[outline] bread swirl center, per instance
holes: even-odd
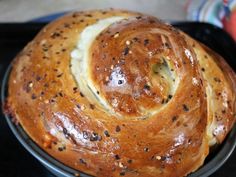
[[[191,70],[191,57],[185,54],[186,49],[176,50],[176,45],[186,45],[171,35],[168,28],[164,29],[160,28],[157,21],[156,25],[150,25],[151,18],[136,19],[137,17],[126,19],[122,17],[113,17],[100,20],[96,23],[85,28],[81,34],[76,49],[72,51],[71,56],[72,72],[80,89],[90,102],[97,105],[106,112],[119,117],[132,117],[144,119],[149,117],[157,113],[162,109],[174,98],[182,73],[187,73],[183,70]],[[187,66],[182,67],[183,63]]]

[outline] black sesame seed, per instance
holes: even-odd
[[[59,92],[58,95],[62,97],[63,97],[63,93],[61,92]]]
[[[201,68],[201,71],[205,72],[205,68]]]
[[[66,128],[63,128],[63,133],[64,135],[68,135],[68,132]]]
[[[41,77],[40,76],[36,76],[36,81],[40,81],[41,79]]]
[[[146,146],[144,149],[145,152],[148,152],[149,150],[148,146],[147,148]]]
[[[37,96],[33,93],[31,96],[31,97],[33,100],[37,98]]]
[[[76,106],[79,110],[81,107],[78,103]]]
[[[59,152],[60,151],[63,151],[65,149],[62,147],[58,147]]]
[[[132,163],[132,160],[130,159],[126,162],[131,163]]]
[[[79,162],[86,165],[87,164],[83,159],[78,159],[81,161]]]
[[[51,35],[51,39],[52,37],[53,39],[60,36],[60,33],[56,32],[55,32]]]
[[[169,43],[166,42],[163,44],[165,48],[166,47],[168,49],[172,48],[171,47],[169,44]]]
[[[181,105],[183,106],[183,110],[186,112],[190,111],[189,110],[189,109],[186,104]]]
[[[168,95],[168,99],[171,99],[173,96],[172,95]]]
[[[83,97],[84,97],[84,95],[81,91],[80,93],[80,96]]]
[[[222,82],[221,81],[219,78],[215,77],[214,76],[214,81],[218,82]]]
[[[164,104],[165,103],[165,99],[162,99],[161,104]]]
[[[116,154],[115,157],[116,160],[119,160],[120,159],[119,155]]]
[[[54,103],[55,102],[55,98],[54,100],[53,98],[49,100],[50,103]]]
[[[110,135],[108,131],[106,130],[105,129],[104,133],[106,137],[110,137]]]
[[[149,45],[149,40],[147,39],[145,39],[144,41],[144,45],[145,47],[148,43]]]
[[[141,16],[137,16],[136,19],[141,19],[142,17]]]
[[[136,38],[135,36],[133,39],[134,42],[137,42],[138,40],[137,36]]]
[[[62,76],[64,74],[62,73],[57,75],[58,78]]]
[[[177,116],[173,116],[172,118],[172,122],[175,122],[177,120]]]
[[[78,88],[77,87],[73,87],[73,91],[76,92]]]
[[[120,132],[121,130],[119,125],[117,125],[116,128],[116,132]]]
[[[88,132],[84,131],[83,132],[83,137],[84,139],[88,139],[89,136]]]
[[[121,176],[125,176],[125,172],[121,172],[120,175]]]
[[[91,14],[87,14],[84,16],[88,17],[92,17],[92,15]]]
[[[144,87],[145,90],[150,90],[150,86],[147,84],[145,84]]]
[[[102,139],[101,136],[100,137],[97,133],[93,132],[90,137],[90,141],[100,141]]]
[[[127,55],[129,53],[129,49],[130,48],[126,47],[123,52],[124,55]]]
[[[94,108],[95,110],[95,105],[91,104],[89,106],[91,107],[89,108],[93,110]]]
[[[118,85],[121,85],[123,82],[123,80],[118,80]]]
[[[66,23],[64,25],[65,28],[70,28],[70,24]]]

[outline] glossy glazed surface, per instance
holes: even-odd
[[[39,34],[15,59],[9,83],[9,95],[6,109],[24,128],[39,145],[56,158],[72,167],[93,175],[104,176],[183,176],[197,169],[203,162],[208,153],[209,148],[208,143],[221,142],[232,126],[234,120],[235,102],[235,75],[222,58],[211,51],[172,27],[161,22],[155,18],[134,13],[117,11],[91,11],[93,12],[76,13],[63,17],[44,28]],[[80,37],[80,33],[88,26],[96,23],[101,19],[107,18],[121,15],[124,19],[111,25],[96,37],[89,50],[88,67],[89,76],[83,85],[75,79],[75,75],[71,72],[71,54]],[[217,92],[216,89],[224,94],[213,104],[209,104],[213,94]],[[215,115],[227,115],[218,120],[210,112],[217,107],[223,110]],[[86,87],[92,83],[96,90]],[[208,58],[209,61],[204,63],[204,58]],[[211,91],[205,89],[211,87]]]

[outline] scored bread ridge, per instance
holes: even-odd
[[[115,115],[115,113],[109,106],[105,100],[105,98],[101,98],[101,95],[97,94],[98,90],[100,89],[96,88],[92,80],[91,75],[92,75],[91,70],[89,66],[91,61],[89,60],[90,56],[89,57],[90,49],[92,43],[99,34],[100,33],[106,28],[113,23],[117,22],[125,18],[123,17],[112,17],[100,20],[94,24],[87,27],[81,32],[76,49],[73,50],[71,54],[72,59],[71,62],[72,66],[71,68],[72,72],[74,75],[78,85],[80,89],[87,98],[90,99],[90,102],[95,102],[98,100],[102,105],[104,109],[114,115]]]
[[[234,123],[235,109],[235,74],[229,66],[218,55],[181,32],[155,18],[137,13],[118,10],[107,10],[103,11],[96,10],[69,14],[47,25],[23,50],[14,60],[9,82],[8,95],[5,111],[18,121],[31,138],[42,148],[51,155],[66,165],[94,176],[176,176],[184,176],[196,170],[202,165],[211,145],[222,142]],[[139,120],[139,118],[150,112],[154,112],[154,114]],[[93,35],[87,36],[88,31],[94,31]],[[117,77],[111,74],[118,73],[123,77]],[[112,75],[115,81],[106,78]]]
[[[207,133],[209,141],[209,145],[212,146],[218,143],[222,143],[225,138],[227,134],[234,124],[235,118],[235,91],[236,87],[235,83],[236,77],[235,73],[232,69],[226,62],[223,58],[202,44],[185,35],[189,43],[193,48],[197,56],[203,78],[203,83],[204,81],[206,85],[207,103],[208,122],[207,129]]]

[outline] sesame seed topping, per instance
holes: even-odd
[[[156,158],[157,160],[161,160],[161,156],[157,155]]]
[[[119,160],[120,159],[119,155],[116,154],[115,157],[116,160]]]
[[[122,168],[125,166],[120,162],[119,163],[119,167]]]
[[[118,32],[114,35],[114,39],[115,38],[119,37],[119,33]]]
[[[190,111],[189,110],[189,109],[186,104],[181,105],[183,106],[183,110],[186,112]]]
[[[31,81],[28,86],[31,87],[33,87],[33,83]]]
[[[108,131],[106,130],[105,129],[104,133],[106,137],[110,137],[110,135]]]
[[[118,124],[116,127],[116,132],[120,132],[121,130],[120,126]]]
[[[126,45],[130,45],[131,43],[128,39],[126,42]]]
[[[85,106],[83,105],[81,105],[80,109],[83,110],[85,110]]]

